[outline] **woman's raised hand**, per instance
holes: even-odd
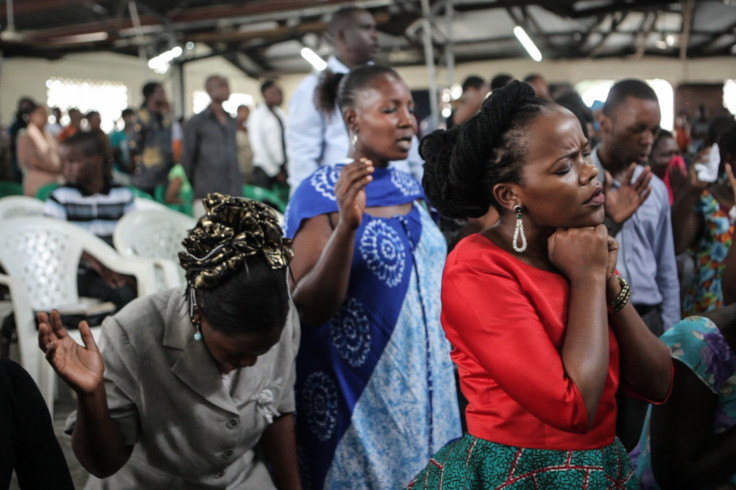
[[[607,229],[603,224],[594,227],[559,229],[548,238],[548,256],[554,266],[571,281],[576,279],[598,275],[602,278],[607,277],[610,268],[612,244],[609,243]],[[616,245],[614,252],[618,249]]]
[[[79,323],[79,329],[84,346],[78,345],[63,326],[58,310],[52,310],[50,320],[46,313],[42,312],[38,313],[39,327],[38,342],[48,361],[59,375],[72,389],[81,394],[90,394],[100,387],[103,379],[104,363],[86,320]]]
[[[366,205],[366,201],[365,186],[372,181],[374,169],[373,163],[364,157],[343,167],[335,188],[335,192],[339,210],[341,224],[351,229],[357,229],[361,224]]]

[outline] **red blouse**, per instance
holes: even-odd
[[[442,288],[442,321],[447,337],[453,346],[452,357],[459,370],[461,389],[469,403],[465,414],[470,435],[505,445],[544,449],[578,450],[599,448],[614,442],[616,420],[616,393],[619,381],[619,346],[609,325],[609,364],[606,382],[592,427],[588,429],[588,419],[583,399],[577,387],[565,371],[560,354],[562,347],[568,315],[569,284],[565,277],[557,273],[541,270],[522,262],[497,246],[484,236],[475,233],[458,244],[449,256],[445,266]]]

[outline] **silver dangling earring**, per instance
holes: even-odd
[[[195,310],[197,306],[196,299],[196,294],[195,287],[190,284],[189,291],[189,310],[190,318],[195,327],[196,330],[193,336],[194,340],[201,341],[202,337],[201,328],[201,322],[194,320],[194,316]]]
[[[513,208],[516,214],[516,223],[512,245],[514,250],[519,253],[523,253],[527,248],[527,240],[524,231],[524,225],[522,219],[522,210],[521,206],[517,205]],[[521,244],[519,247],[518,242],[519,238],[521,238]]]
[[[353,132],[351,138],[351,146],[355,149],[357,145],[357,138],[358,140],[357,132]]]

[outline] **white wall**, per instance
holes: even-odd
[[[0,120],[4,124],[9,124],[15,112],[17,101],[20,97],[26,95],[36,100],[45,102],[47,98],[45,82],[52,77],[118,81],[124,83],[128,89],[130,105],[135,106],[140,105],[142,98],[140,93],[142,84],[149,80],[163,80],[147,68],[140,59],[107,53],[90,54],[70,56],[54,61],[25,58],[3,59],[0,74]]]
[[[551,82],[576,82],[586,79],[606,79],[626,77],[653,78],[664,78],[674,85],[685,82],[722,82],[733,77],[736,60],[732,57],[701,59],[683,61],[657,57],[648,57],[641,59],[566,60],[535,62],[529,59],[517,59],[467,63],[456,66],[454,82],[461,82],[468,74],[477,74],[487,79],[500,72],[506,72],[517,77],[522,77],[531,72],[541,72]],[[24,58],[3,59],[0,66],[0,121],[7,126],[11,121],[18,98],[26,94],[39,101],[46,101],[45,81],[51,77],[60,77],[120,81],[128,87],[131,107],[140,105],[142,98],[140,92],[142,85],[149,80],[163,81],[168,94],[172,95],[171,74],[163,77],[151,72],[139,58],[109,53],[93,53],[68,56],[60,60],[52,61]],[[202,89],[204,80],[209,74],[220,73],[229,78],[231,91],[252,94],[257,102],[261,100],[259,89],[260,82],[248,77],[229,63],[219,58],[209,58],[185,65],[185,115],[192,115],[192,92]],[[429,85],[425,66],[399,68],[399,71],[412,89],[424,89]],[[284,90],[286,101],[306,74],[285,75],[278,79]],[[448,85],[447,72],[440,67],[438,71],[438,84]]]
[[[68,56],[60,60],[51,61],[28,58],[16,58],[4,59],[0,65],[0,122],[8,126],[13,118],[18,98],[26,95],[38,101],[46,101],[46,80],[52,77],[79,79],[104,80],[121,82],[127,86],[130,106],[137,107],[142,103],[141,87],[148,81],[155,80],[162,82],[171,99],[173,92],[171,71],[166,76],[159,75],[148,69],[145,63],[138,58],[110,53],[93,53]],[[229,63],[220,58],[209,58],[187,64],[184,69],[185,79],[185,114],[190,116],[192,104],[192,92],[203,89],[205,77],[215,73],[219,73],[229,78],[231,91],[246,93],[260,97],[258,81],[247,77]]]

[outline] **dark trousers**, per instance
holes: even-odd
[[[258,166],[254,166],[253,173],[253,177],[254,185],[268,189],[270,189],[274,184],[278,182],[277,177],[270,177],[262,168]]]
[[[627,451],[631,451],[636,445],[640,437],[649,404],[643,401],[626,397],[619,392],[617,396],[618,411],[616,432],[625,447]],[[660,311],[661,309],[660,305],[633,305],[648,328],[658,337],[663,333],[663,324]]]
[[[135,289],[127,285],[118,288],[114,288],[108,285],[101,276],[92,270],[79,271],[77,282],[79,296],[98,299],[104,302],[112,302],[118,310],[137,297]]]

